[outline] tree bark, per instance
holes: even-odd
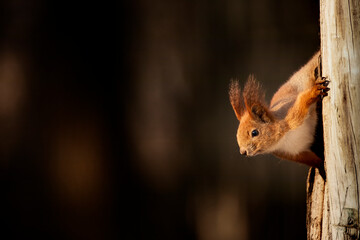
[[[323,214],[323,207],[324,197],[325,183],[324,179],[320,175],[318,169],[312,167],[309,171],[307,182],[307,210],[308,208],[306,221],[307,223],[307,233],[308,239],[313,239],[320,240],[322,231],[321,230],[322,226]],[[311,209],[311,211],[308,210]]]
[[[321,52],[322,62],[322,76],[326,77],[331,81],[329,95],[323,101],[323,113],[324,135],[326,180],[322,184],[320,175],[314,169],[310,169],[307,188],[308,192],[307,206],[308,208],[307,219],[308,239],[359,239],[360,181],[360,85],[360,0],[320,0],[320,9]],[[322,214],[318,213],[321,208]]]

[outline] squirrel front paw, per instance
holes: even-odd
[[[321,99],[323,99],[323,97],[328,96],[328,91],[331,89],[327,87],[329,85],[330,81],[325,77],[320,77],[322,78],[318,78],[315,82],[315,87],[317,87],[317,90],[320,91],[320,92],[319,96],[320,94]]]
[[[323,99],[323,97],[328,95],[328,91],[331,89],[327,87],[329,83],[329,81],[325,78],[322,77],[315,80],[315,84],[313,86],[304,96],[306,96],[307,100],[307,104],[310,105],[316,102],[321,99]]]
[[[315,102],[319,97],[322,99],[324,98],[322,97],[328,96],[328,91],[331,89],[327,87],[329,85],[330,81],[325,77],[320,77],[317,79],[316,80],[311,92],[312,92],[312,98]]]
[[[319,96],[320,96],[321,99],[323,99],[323,97],[328,96],[328,93],[327,93],[330,89],[326,87],[328,86],[330,82],[327,77],[322,77],[322,60],[321,55],[319,55],[318,60],[318,64],[315,69],[314,72],[315,82],[314,91],[314,95]],[[319,92],[320,90],[320,94]],[[317,86],[318,85],[320,86]]]

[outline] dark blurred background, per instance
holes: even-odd
[[[2,233],[16,239],[33,237],[51,239],[187,239],[191,240],[274,239],[305,239],[306,183],[307,167],[268,156],[248,158],[240,156],[235,137],[237,122],[228,100],[228,86],[231,78],[237,78],[243,83],[250,73],[254,73],[266,90],[268,101],[281,84],[319,49],[319,2],[310,0],[259,0],[191,1],[169,0],[144,0],[124,1],[116,3],[30,0],[5,0],[0,2],[0,146],[2,197],[6,202],[2,205]]]

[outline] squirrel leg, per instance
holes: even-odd
[[[300,93],[299,94],[293,106],[289,110],[285,120],[288,125],[290,129],[295,129],[303,124],[304,121],[308,114],[310,108],[312,104],[318,101],[321,96],[326,96],[329,89],[327,86],[328,82],[325,78],[318,78],[312,88],[311,88]]]

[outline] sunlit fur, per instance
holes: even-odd
[[[314,71],[318,64],[319,53],[316,53],[310,61],[290,78],[285,84],[281,86],[272,99],[269,107],[265,102],[265,95],[259,83],[255,79],[252,74],[245,85],[241,100],[240,87],[236,81],[232,81],[229,93],[232,106],[239,121],[239,125],[236,137],[240,149],[240,153],[250,156],[265,153],[272,153],[280,157],[305,163],[309,165],[318,165],[320,159],[309,150],[314,138],[317,117],[315,105],[320,95],[325,94],[321,90],[326,87],[316,82]],[[260,133],[256,136],[252,136],[251,132],[255,129]],[[305,156],[312,159],[300,159]]]
[[[237,134],[237,141],[239,145],[240,151],[242,154],[246,151],[248,156],[252,156],[258,154],[265,153],[269,153],[269,146],[273,146],[278,142],[282,135],[281,133],[280,126],[277,122],[273,121],[264,123],[254,119],[249,112],[245,112],[241,119],[238,129]],[[259,136],[252,137],[251,132],[256,128],[259,132]]]
[[[229,94],[230,98],[230,102],[233,108],[237,118],[240,122],[241,115],[243,114],[244,109],[243,102],[241,96],[241,90],[239,86],[239,82],[234,80],[232,80],[230,84]]]

